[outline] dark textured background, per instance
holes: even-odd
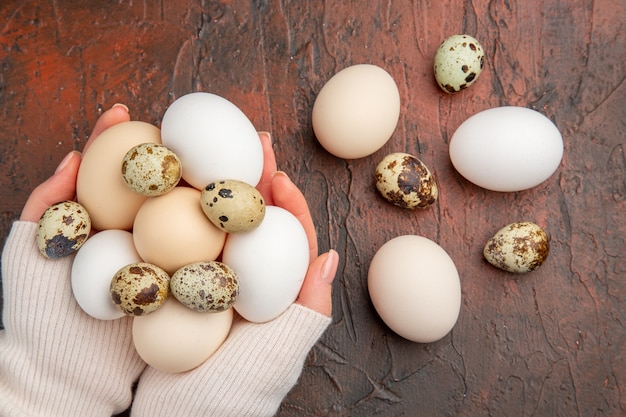
[[[623,0],[571,1],[292,1],[1,1],[0,6],[0,230],[3,239],[32,189],[51,174],[66,152],[82,148],[100,112],[117,102],[127,103],[134,119],[158,124],[169,102],[184,93],[201,90],[217,93],[239,105],[259,130],[272,131],[279,165],[305,191],[317,227],[321,249],[337,248],[342,260],[335,286],[333,324],[312,351],[300,381],[281,406],[280,416],[626,416],[626,269],[624,212],[626,197],[624,143],[626,127],[626,7]],[[411,232],[437,241],[454,259],[462,280],[463,303],[459,320],[450,335],[427,346],[408,342],[393,334],[378,318],[369,301],[366,285],[368,265],[376,249],[393,237]],[[528,106],[543,113],[557,124],[565,139],[565,156],[557,172],[546,182],[528,191],[504,194],[483,190],[465,181],[452,168],[447,153],[447,141],[460,123],[480,110],[502,105]],[[377,154],[355,161],[340,160],[325,152],[313,137],[310,119],[314,98],[326,81],[341,68],[358,63],[372,63],[389,70],[399,86],[402,103],[400,122],[391,140]],[[427,163],[440,185],[438,204],[424,211],[407,212],[386,203],[373,187],[373,170],[384,154],[397,151],[411,152]],[[551,255],[538,271],[518,277],[494,269],[481,258],[484,242],[501,226],[519,220],[535,221],[551,235]],[[439,91],[432,77],[432,61],[437,46],[446,36],[465,32],[478,38],[486,51],[486,69],[472,88],[452,97]]]

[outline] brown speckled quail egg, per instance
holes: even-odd
[[[50,206],[43,214],[38,223],[36,235],[36,240],[39,250],[45,257],[53,259],[67,256],[77,251],[88,238],[91,230],[91,221],[87,211],[83,206],[78,203],[71,201],[65,201]]]
[[[535,224],[530,222],[516,222],[506,226],[501,229],[486,243],[483,253],[486,260],[492,265],[505,271],[516,273],[524,273],[532,271],[538,268],[546,259],[549,253],[549,240],[547,234],[542,228]]]
[[[482,47],[478,41],[471,36],[464,34],[452,35],[443,41],[437,50],[434,60],[434,75],[438,85],[444,91],[448,93],[455,93],[467,88],[477,80],[484,66],[484,52]]]
[[[172,295],[185,306],[194,310],[204,312],[221,312],[231,307],[236,300],[239,292],[239,281],[235,272],[226,264],[216,261],[198,262],[184,266],[176,271],[171,277],[170,286]]]
[[[217,227],[228,233],[236,233],[249,231],[255,229],[262,221],[265,215],[265,203],[263,197],[257,189],[245,182],[237,180],[223,180],[210,183],[202,190],[201,197],[201,206],[203,211],[209,220]]]
[[[169,294],[169,285],[170,277],[165,271],[153,264],[142,262],[127,265],[118,270],[112,279],[110,289],[111,298],[116,306],[122,310],[125,314],[135,316],[141,316],[146,315],[156,310],[163,305]]]
[[[182,169],[180,160],[177,155],[165,146],[160,144],[150,143],[142,143],[131,148],[124,157],[122,163],[122,175],[125,182],[132,190],[140,194],[148,196],[157,196],[162,195],[168,192],[179,183],[182,175]]]
[[[434,204],[438,197],[438,188],[435,179],[425,164],[413,155],[399,152],[386,155],[377,166],[375,172],[375,177],[376,187],[383,197],[393,204],[406,209],[426,208]]]

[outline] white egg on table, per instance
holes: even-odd
[[[182,178],[193,187],[200,190],[208,184],[225,178],[242,181],[256,187],[261,176],[263,165],[263,150],[258,134],[252,123],[238,107],[227,99],[211,93],[203,92],[194,92],[183,96],[174,101],[167,109],[163,117],[161,128],[162,143],[174,152],[180,159],[183,169]]]
[[[228,235],[222,255],[222,261],[233,269],[239,278],[239,294],[234,306],[235,310],[248,321],[257,322],[267,322],[277,317],[287,309],[296,299],[302,285],[309,263],[309,253],[308,240],[303,227],[296,217],[286,210],[275,206],[267,206],[264,220],[258,227],[248,232]]]

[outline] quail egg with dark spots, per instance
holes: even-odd
[[[204,312],[221,312],[231,307],[236,300],[239,292],[239,280],[234,270],[222,262],[214,261],[208,262],[199,262],[187,265],[176,271],[171,277],[170,286],[172,295],[185,306],[194,310]]]
[[[471,36],[464,34],[450,36],[441,43],[435,55],[434,62],[434,75],[438,85],[443,91],[453,94],[467,88],[475,82],[481,73],[484,66],[485,55],[482,47],[478,41]]]
[[[494,266],[508,272],[517,273],[524,273],[532,271],[541,266],[548,256],[549,252],[549,239],[545,231],[539,225],[529,222],[515,222],[504,227],[497,232],[485,245],[483,253],[486,260]]]
[[[149,196],[157,196],[162,195],[168,192],[178,184],[182,175],[182,169],[180,160],[177,155],[165,146],[160,144],[150,143],[142,143],[131,148],[124,157],[122,163],[122,175],[124,180],[128,187],[139,194]]]
[[[377,166],[375,172],[376,187],[383,197],[393,204],[406,209],[426,208],[434,204],[438,197],[438,188],[435,179],[427,167],[421,160],[410,154],[398,152],[387,155]]]
[[[259,226],[265,215],[265,203],[263,197],[257,189],[245,182],[237,180],[223,180],[210,183],[202,190],[201,197],[201,206],[203,211],[209,220],[217,227],[228,233],[235,233],[246,232],[254,229]]]
[[[40,252],[47,258],[54,259],[67,256],[77,251],[88,238],[91,230],[91,221],[87,211],[83,206],[78,203],[71,201],[65,201],[50,206],[43,214],[38,223],[36,235],[36,241]]]
[[[126,314],[132,316],[141,316],[149,314],[155,311],[163,305],[169,294],[169,285],[170,277],[164,270],[153,264],[143,262],[139,262],[124,266],[115,274],[111,281],[110,292],[113,303]]]

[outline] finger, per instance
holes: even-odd
[[[116,103],[110,109],[106,111],[98,118],[91,135],[89,139],[86,143],[83,149],[83,153],[84,153],[96,137],[111,126],[124,122],[129,121],[130,117],[128,107],[120,103]]]
[[[35,188],[29,197],[21,213],[20,220],[34,222],[38,222],[45,210],[50,206],[59,202],[74,199],[76,191],[76,179],[81,158],[79,151],[71,151],[63,160],[59,165],[53,176]]]
[[[332,313],[332,283],[336,274],[339,262],[337,251],[331,250],[314,260],[309,268],[296,302],[301,305],[309,308],[319,313],[330,317]]]
[[[275,155],[272,146],[271,137],[268,132],[259,132],[259,137],[261,141],[263,149],[263,168],[261,178],[256,188],[257,188],[263,197],[267,205],[273,205],[272,192],[272,187],[271,183],[273,174],[277,171],[277,165]]]
[[[310,261],[313,261],[318,256],[318,247],[315,227],[312,219],[308,205],[304,196],[297,186],[291,181],[287,174],[281,171],[276,171],[272,178],[272,198],[275,205],[288,211],[298,219],[304,228],[307,235],[310,252]]]

